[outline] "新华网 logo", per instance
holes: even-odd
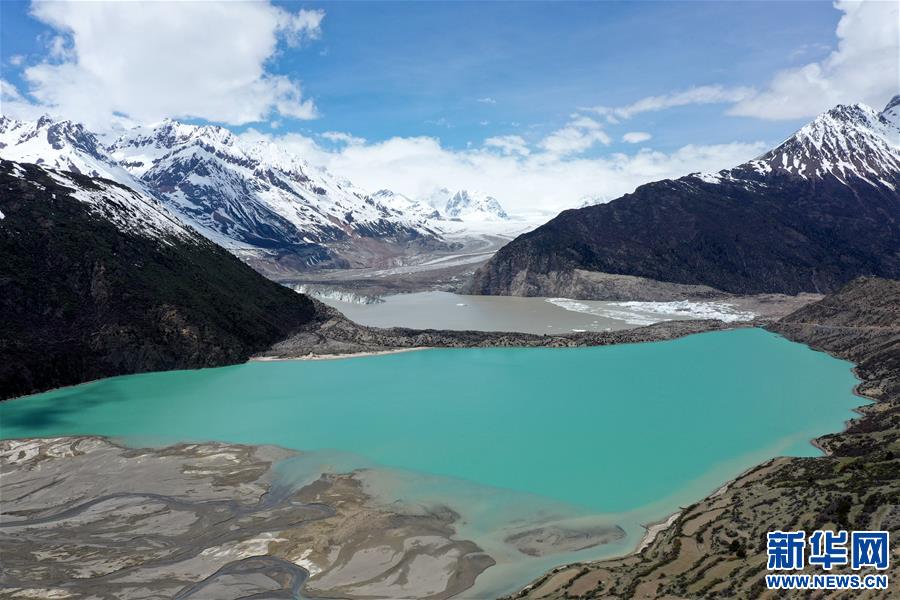
[[[771,531],[767,537],[767,570],[772,571],[801,571],[808,565],[826,571],[821,574],[768,574],[766,578],[768,589],[888,589],[888,576],[877,572],[889,569],[890,539],[888,531],[842,531],[816,530],[807,537],[806,531]],[[836,574],[830,573],[834,567],[848,567],[855,572],[847,574]],[[876,573],[860,573],[860,571],[872,569]]]

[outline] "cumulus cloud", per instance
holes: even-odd
[[[695,171],[713,171],[736,165],[760,154],[767,147],[763,142],[722,144],[705,146],[687,145],[671,153],[643,149],[631,154],[619,153],[597,158],[565,157],[546,151],[520,152],[527,149],[523,139],[515,135],[487,139],[483,147],[458,150],[445,148],[435,136],[395,137],[384,141],[326,149],[310,138],[297,134],[270,136],[252,130],[243,134],[245,139],[271,141],[301,155],[313,164],[348,178],[367,190],[390,189],[414,198],[421,198],[441,187],[478,189],[495,196],[514,214],[540,214],[542,219],[564,209],[580,205],[585,197],[614,198],[631,191],[640,184],[668,177],[676,177]]]
[[[490,97],[484,97],[477,99],[477,102],[485,104],[490,104],[492,105],[497,103],[498,102],[494,99]]]
[[[900,88],[900,34],[898,28],[900,21],[900,3],[893,1],[843,1],[835,2],[835,7],[844,12],[837,26],[837,48],[821,61],[778,72],[764,90],[739,102],[730,110],[730,114],[768,119],[789,119],[813,116],[837,104],[865,102],[880,109]]]
[[[658,111],[675,107],[699,104],[714,104],[739,102],[753,95],[754,91],[751,87],[726,87],[718,85],[703,85],[668,94],[645,97],[631,104],[619,107],[597,106],[585,109],[610,118],[612,122],[616,122],[620,119],[628,119],[640,113]]]
[[[278,50],[279,40],[294,46],[319,37],[323,11],[301,10],[294,12],[263,2],[188,2],[175,4],[160,2],[33,2],[32,15],[54,29],[46,60],[23,71],[30,95],[48,111],[79,120],[98,128],[107,126],[114,114],[147,123],[165,118],[200,118],[234,125],[265,120],[275,114],[304,120],[317,116],[313,102],[303,97],[299,81],[267,71],[267,62]]]
[[[653,136],[649,133],[645,132],[626,132],[622,138],[624,142],[636,144],[650,140]]]
[[[504,154],[509,155],[513,154],[526,155],[531,154],[525,140],[521,136],[515,135],[507,135],[505,136],[496,136],[485,139],[484,146],[498,149]]]
[[[581,115],[575,114],[565,126],[551,133],[540,142],[540,147],[553,155],[563,156],[581,153],[598,143],[608,146],[611,142],[611,138],[602,128],[601,124],[592,118]]]

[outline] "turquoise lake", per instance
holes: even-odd
[[[311,452],[282,467],[284,477],[303,482],[323,471],[344,471],[367,466],[371,489],[389,500],[445,502],[463,516],[458,532],[475,540],[499,561],[478,580],[477,593],[502,593],[522,584],[548,566],[629,551],[641,536],[640,524],[656,520],[701,497],[750,466],[777,455],[816,455],[810,439],[841,428],[861,400],[853,395],[852,365],[757,328],[696,335],[668,342],[571,349],[488,349],[434,350],[326,361],[255,362],[232,367],[117,377],[0,403],[0,435],[5,438],[101,433],[139,446],[205,440],[278,445]],[[502,546],[503,535],[526,522],[583,522],[589,520],[620,524],[628,534],[624,541],[575,553],[538,558],[521,556]]]

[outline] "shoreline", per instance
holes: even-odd
[[[868,507],[854,524],[857,528],[894,530],[896,526],[884,516],[885,496],[896,492],[896,477],[878,477],[895,466],[896,449],[900,436],[893,418],[900,400],[897,368],[900,344],[899,282],[876,278],[860,278],[829,297],[787,318],[765,325],[765,330],[848,363],[856,380],[851,393],[862,401],[849,409],[855,414],[839,427],[808,440],[817,451],[814,456],[778,457],[762,462],[725,483],[717,491],[685,507],[664,522],[649,524],[647,533],[634,551],[610,558],[563,565],[534,580],[518,592],[506,597],[557,600],[566,597],[757,597],[765,588],[759,572],[767,564],[764,546],[760,550],[769,523],[797,523],[809,514],[835,517],[828,492],[837,486],[851,507]]]
[[[558,565],[524,586],[516,593],[505,597],[500,600],[509,600],[527,597],[530,592],[539,588],[553,576],[573,568],[639,557],[661,535],[675,525],[679,518],[686,514],[689,507],[679,509],[665,518],[643,525],[645,532],[633,550],[618,555],[596,560],[580,561]],[[694,504],[723,495],[731,486],[746,476],[780,458],[790,458],[777,456],[766,460],[750,467],[726,481],[712,492],[697,500]],[[879,401],[859,391],[864,382],[858,371],[859,365],[854,361],[847,361],[853,363],[852,372],[857,381],[852,390],[853,395],[867,400],[868,404],[852,407],[852,411],[860,415],[860,420],[867,415],[861,409]],[[825,437],[846,433],[858,419],[850,419],[845,421],[841,430],[823,434],[809,440],[810,444],[822,453],[818,458],[829,458],[834,453],[820,441]],[[848,360],[810,343],[794,340],[777,331],[773,331],[764,325],[756,325],[764,330],[775,333],[791,342],[802,344],[813,350],[843,360]]]
[[[267,349],[251,356],[249,360],[272,359],[315,359],[333,357],[343,358],[430,348],[487,348],[491,347],[514,348],[565,348],[601,346],[619,344],[670,340],[697,333],[766,326],[769,321],[762,319],[740,322],[725,322],[717,320],[686,320],[662,321],[649,325],[606,332],[545,333],[495,332],[490,331],[390,328],[369,327],[351,321],[338,311],[314,299],[321,318]]]
[[[522,588],[519,593],[535,589],[546,581],[548,577],[568,569],[602,562],[625,559],[639,555],[646,549],[661,535],[674,525],[680,517],[688,510],[683,508],[657,521],[641,525],[646,531],[632,550],[604,558],[599,561],[587,560],[559,565]],[[337,360],[349,358],[395,354],[432,349],[432,347],[397,348],[388,350],[326,355],[291,357],[252,357],[246,362],[277,362],[299,360]],[[770,459],[751,467],[726,481],[712,492],[697,500],[719,496],[742,477],[756,469],[769,463],[775,459]],[[856,366],[852,371],[859,382],[853,387],[854,394],[873,403],[873,399],[858,391],[859,387],[863,382],[856,372]],[[827,448],[819,444],[818,439],[834,434],[830,432],[809,441],[826,456],[831,454]],[[88,436],[101,438],[108,442],[119,445],[116,440],[107,436]],[[845,431],[856,419],[845,421],[842,431]],[[739,329],[744,327],[725,327],[725,330]],[[807,344],[803,344],[818,351],[824,351]],[[39,439],[43,438],[17,438],[22,440]]]
[[[641,552],[653,542],[657,536],[669,528],[682,513],[682,510],[677,510],[666,518],[655,522],[644,525],[645,531],[644,535],[638,543],[637,548],[628,554],[636,554]]]
[[[729,323],[714,320],[663,321],[650,325],[599,333],[533,334],[497,332],[443,330],[380,329],[358,325],[333,310],[326,323],[318,322],[312,331],[303,331],[276,344],[265,351],[252,355],[240,362],[197,367],[179,367],[168,369],[118,373],[39,390],[18,396],[0,398],[0,402],[12,401],[72,388],[112,378],[175,371],[194,371],[238,366],[255,362],[274,362],[298,360],[335,360],[436,349],[459,348],[579,348],[638,343],[668,341],[701,333],[749,328],[765,328],[767,321],[754,321]],[[311,349],[319,346],[327,347],[331,345],[340,351],[320,353]]]
[[[863,398],[866,403],[851,409],[861,417],[845,420],[842,428],[810,439],[809,443],[823,454],[810,459],[819,460],[835,455],[834,447],[840,455],[840,446],[832,446],[832,439],[846,432],[861,421],[873,417],[873,413],[865,408],[885,399],[868,395],[862,389],[872,378],[864,379],[859,371],[862,360],[857,356],[847,356],[839,351],[830,351],[797,333],[788,334],[790,323],[783,325],[787,330],[777,324],[756,321],[747,323],[716,323],[713,327],[707,322],[681,322],[688,326],[670,327],[671,322],[625,330],[628,335],[607,337],[600,345],[670,340],[698,333],[746,328],[760,328],[812,349],[846,361],[852,364],[852,372],[857,381],[852,390],[853,395]],[[659,538],[674,526],[680,526],[691,520],[694,509],[700,510],[704,502],[717,497],[725,496],[731,486],[781,457],[777,457],[762,462],[727,480],[712,493],[701,497],[695,502],[659,520],[642,526],[646,530],[633,549],[618,555],[597,560],[588,560],[559,565],[509,597],[522,597],[548,581],[553,575],[557,575],[568,569],[580,568],[587,570],[592,564],[604,569],[607,563],[637,559],[652,562],[660,544],[665,545],[669,541]],[[298,356],[252,356],[246,362],[269,362],[289,360],[336,360],[348,358],[384,355],[436,348],[432,345],[411,346],[376,350],[372,349],[328,354],[310,354]],[[585,342],[581,334],[566,336],[571,341]],[[656,548],[647,558],[640,556],[655,544]],[[494,346],[490,344],[463,346],[480,348]],[[407,330],[404,337],[410,339],[413,332]],[[461,337],[477,332],[459,332]],[[444,333],[431,331],[423,333],[434,335]],[[583,343],[573,345],[584,346],[596,345]],[[549,346],[538,344],[530,347]]]
[[[248,364],[254,362],[276,362],[337,360],[362,357],[379,356],[422,351],[434,349],[433,347],[425,346],[418,347],[389,349],[378,351],[366,351],[347,353],[323,354],[310,354],[302,356],[291,357],[275,356],[253,356],[244,364]]]

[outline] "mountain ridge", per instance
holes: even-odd
[[[309,298],[270,281],[231,254],[172,217],[154,200],[116,182],[0,159],[0,309],[5,315],[0,330],[0,399],[115,375],[160,370],[218,366],[239,363],[292,333],[316,317],[316,306]]]
[[[187,125],[170,119],[153,126],[135,128],[122,133],[107,145],[80,124],[43,117],[34,122],[18,121],[0,116],[0,156],[7,159],[38,164],[115,181],[160,199],[173,213],[207,237],[237,253],[246,252],[266,253],[300,268],[357,266],[382,252],[393,255],[408,247],[443,247],[439,232],[419,214],[405,214],[395,206],[385,205],[351,183],[339,179],[269,142],[246,142],[224,128],[212,125]],[[355,253],[355,244],[365,249]]]
[[[824,113],[772,150],[747,163],[712,174],[697,173],[641,185],[633,192],[605,204],[565,211],[546,224],[513,240],[476,272],[468,290],[477,294],[564,296],[586,299],[615,298],[608,285],[597,280],[611,276],[639,277],[666,283],[707,286],[729,293],[790,293],[831,291],[860,274],[900,278],[900,127],[896,119],[897,98],[880,113],[862,105],[840,106]]]

